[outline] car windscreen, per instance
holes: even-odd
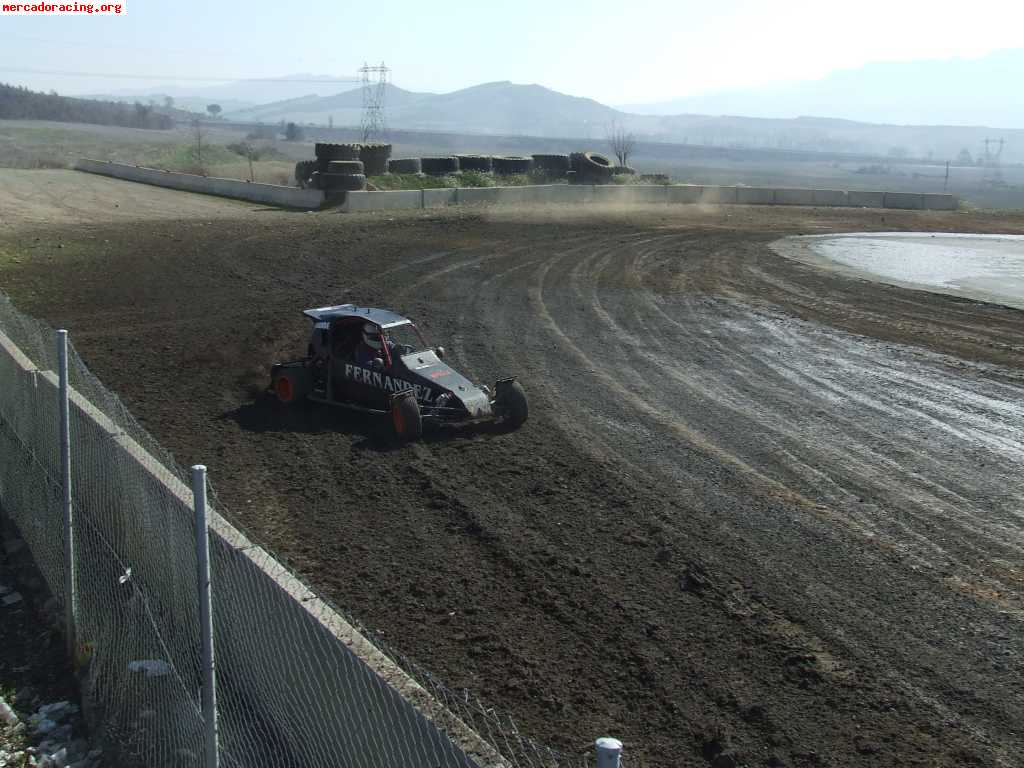
[[[405,355],[417,352],[424,351],[428,348],[415,326],[410,323],[388,328],[385,331],[388,339],[395,345],[395,349],[398,355]]]

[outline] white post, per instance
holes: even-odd
[[[198,586],[199,592],[202,678],[202,709],[204,721],[205,747],[204,768],[218,768],[219,758],[216,694],[216,673],[214,656],[208,521],[207,515],[206,466],[196,465],[191,468],[192,487],[194,504]]]
[[[618,739],[607,737],[603,737],[596,740],[595,744],[597,755],[597,768],[619,768],[622,749],[622,743]]]
[[[57,330],[58,373],[59,377],[58,400],[60,431],[59,435],[60,449],[64,542],[64,598],[66,641],[66,648],[69,659],[74,660],[77,642],[76,604],[77,600],[74,534],[71,485],[69,392],[67,346],[68,335],[66,329]]]

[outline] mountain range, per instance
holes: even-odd
[[[980,59],[868,64],[862,68],[834,73],[820,80],[727,92],[615,108],[590,99],[560,93],[536,84],[487,83],[447,93],[416,92],[388,84],[385,94],[387,122],[391,128],[498,135],[603,139],[610,125],[617,124],[648,140],[721,146],[860,153],[952,159],[966,149],[973,158],[984,154],[985,138],[1006,139],[1003,160],[1024,161],[1024,102],[1015,98],[1015,84],[1024,80],[1024,49],[1002,50]],[[246,81],[198,89],[162,88],[147,97],[174,96],[177,104],[201,111],[212,101],[222,104],[224,119],[241,122],[359,125],[363,102],[362,90],[326,75],[294,75],[269,81]]]
[[[1019,85],[1024,79],[1024,49],[1005,49],[980,58],[870,63],[860,68],[836,71],[822,79],[703,94],[653,103],[624,105],[619,108],[627,112],[650,115],[674,115],[684,113],[715,114],[741,114],[753,117],[790,118],[802,115],[814,115],[868,122],[910,125],[985,125],[1006,128],[1024,128],[1024,102],[1019,95]]]
[[[408,91],[393,85],[387,85],[385,95],[388,123],[394,127],[430,130],[456,130],[475,133],[496,133],[544,136],[587,136],[589,132],[600,131],[613,120],[625,120],[627,115],[591,99],[570,96],[536,85],[518,85],[507,81],[483,84],[445,94],[434,94]],[[230,112],[225,116],[230,119],[274,122],[282,119],[305,123],[326,123],[330,120],[336,125],[358,125],[362,107],[362,91],[358,89],[324,97],[307,96]]]

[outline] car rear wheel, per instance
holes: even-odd
[[[399,439],[409,442],[419,439],[423,432],[423,424],[420,409],[414,396],[408,395],[397,399],[392,403],[391,412],[392,420],[396,435]]]
[[[311,390],[312,384],[310,373],[306,368],[284,369],[275,373],[272,383],[273,392],[278,401],[286,405],[290,405],[305,398]]]

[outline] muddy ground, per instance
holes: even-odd
[[[461,211],[359,216],[241,212],[236,216],[40,227],[28,222],[0,234],[0,284],[23,310],[69,329],[78,351],[183,464],[205,462],[229,515],[288,559],[309,581],[453,687],[469,689],[514,717],[530,737],[577,753],[599,734],[620,736],[634,765],[795,766],[1020,765],[1024,746],[1022,466],[1024,462],[1024,312],[866,282],[782,259],[767,244],[785,234],[875,230],[1024,232],[1022,216],[819,209],[655,207],[625,211]],[[459,369],[482,381],[518,374],[530,397],[531,418],[520,431],[444,430],[415,445],[396,446],[382,423],[316,407],[282,411],[260,396],[269,364],[303,351],[308,327],[300,309],[344,301],[388,306],[413,315]]]

